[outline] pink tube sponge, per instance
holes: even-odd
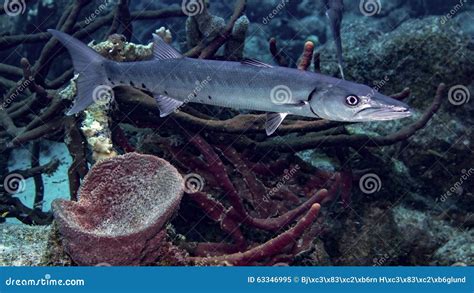
[[[95,265],[101,263],[106,263],[112,265],[144,265],[151,264],[157,259],[160,245],[166,234],[163,230],[164,226],[177,210],[183,193],[183,179],[176,169],[166,161],[154,156],[135,153],[128,154],[99,162],[90,171],[86,176],[79,192],[79,202],[58,199],[53,202],[53,211],[62,237],[65,250],[78,265]]]

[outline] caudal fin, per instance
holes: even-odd
[[[47,30],[56,38],[67,48],[72,59],[75,72],[79,74],[77,82],[77,94],[73,106],[66,115],[72,115],[82,111],[83,110],[94,102],[94,93],[99,86],[107,84],[107,78],[103,63],[106,59],[89,47],[77,39],[65,33],[51,29]]]

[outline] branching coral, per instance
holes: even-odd
[[[64,116],[64,110],[68,108],[76,91],[73,82],[63,90],[57,90],[68,84],[73,75],[72,67],[53,79],[46,79],[58,54],[64,51],[57,41],[51,38],[50,34],[44,32],[32,33],[34,34],[5,36],[0,37],[0,49],[5,50],[20,44],[29,44],[47,41],[34,65],[30,66],[28,60],[22,58],[21,67],[0,63],[2,102],[0,109],[0,150],[4,157],[2,170],[7,170],[5,164],[12,149],[39,139],[49,139],[57,141],[65,141],[73,159],[73,164],[69,170],[69,178],[71,198],[76,198],[80,180],[84,177],[87,171],[87,164],[85,151],[86,141],[77,126],[81,119]],[[112,25],[109,33],[132,31],[121,26],[130,27],[127,22],[113,22],[117,15],[127,15],[128,7],[123,3],[115,10],[104,16],[97,17],[93,22],[87,23],[79,20],[78,15],[91,2],[79,0],[73,2],[65,9],[57,28],[78,37],[83,38],[100,30],[105,26]],[[15,217],[28,224],[47,224],[51,222],[51,217],[43,214],[40,206],[36,209],[30,210],[2,187],[1,194],[2,206],[0,210],[2,217]],[[180,9],[171,8],[162,10],[130,13],[131,17],[135,20],[154,19],[185,16]],[[142,46],[133,46],[133,50],[125,46],[125,55],[130,56],[145,56]],[[8,172],[2,171],[2,183]]]
[[[195,202],[205,215],[217,223],[226,235],[220,243],[177,241],[192,255],[191,262],[199,264],[227,264],[240,265],[263,264],[269,265],[279,262],[291,262],[295,255],[302,251],[310,249],[312,241],[297,244],[296,240],[300,237],[304,229],[311,226],[307,220],[298,218],[308,212],[309,218],[314,219],[315,210],[310,210],[312,206],[334,199],[338,193],[345,190],[339,190],[342,174],[319,171],[293,156],[274,160],[269,159],[256,161],[248,151],[242,153],[229,146],[221,145],[211,145],[202,137],[196,135],[187,137],[192,146],[184,147],[167,139],[152,138],[147,144],[156,144],[169,155],[172,163],[185,173],[198,174],[206,185],[203,190],[195,192],[188,190],[187,198]],[[242,229],[244,226],[269,232],[269,235],[279,235],[263,244],[247,237]],[[313,239],[318,230],[308,229],[306,238]],[[299,222],[295,227],[285,232],[280,231],[295,221]],[[262,253],[254,254],[262,248]],[[329,191],[322,189],[329,187]],[[182,217],[186,217],[184,211]]]
[[[183,239],[179,221],[175,220],[178,234],[159,232],[151,236],[160,238],[146,263],[176,264],[237,265],[292,263],[296,255],[310,248],[320,228],[313,224],[322,204],[340,197],[348,203],[352,178],[350,167],[341,162],[341,170],[333,172],[318,170],[297,158],[294,152],[316,148],[329,147],[334,149],[341,161],[345,160],[348,148],[378,147],[405,141],[426,125],[439,108],[445,88],[441,83],[433,103],[418,121],[390,135],[377,137],[349,134],[345,124],[321,120],[312,121],[287,119],[278,130],[279,137],[269,139],[263,136],[265,115],[239,114],[232,118],[223,118],[197,106],[187,105],[166,119],[160,118],[156,103],[149,93],[132,88],[117,88],[111,105],[89,108],[83,116],[71,117],[63,115],[76,92],[72,69],[68,68],[50,80],[55,58],[65,51],[47,32],[0,37],[0,49],[5,50],[19,44],[46,42],[37,61],[31,67],[27,59],[22,59],[19,67],[9,64],[0,64],[0,85],[4,96],[0,113],[0,137],[4,171],[12,148],[32,143],[34,148],[39,138],[66,142],[73,161],[68,171],[71,200],[77,200],[81,179],[97,176],[97,170],[109,163],[100,163],[88,174],[88,151],[97,160],[132,151],[146,152],[151,144],[153,153],[168,159],[183,174],[196,173],[205,181],[204,189],[186,193],[185,201],[197,205],[204,215],[219,225],[219,231],[202,241],[193,238]],[[105,57],[118,61],[131,61],[144,60],[151,56],[151,45],[136,45],[127,41],[133,33],[133,21],[147,19],[159,19],[185,16],[181,9],[168,9],[140,12],[129,12],[128,1],[120,1],[112,12],[89,23],[79,20],[78,16],[90,1],[76,0],[65,11],[56,28],[82,39],[99,32],[105,41],[91,46]],[[237,0],[233,14],[228,21],[208,13],[207,9],[200,15],[188,17],[186,25],[189,51],[184,54],[192,58],[241,59],[249,19],[244,15],[246,0]],[[4,217],[14,217],[28,224],[50,224],[52,219],[51,213],[41,211],[41,175],[49,168],[39,166],[37,155],[32,157],[32,170],[23,171],[25,177],[34,176],[38,195],[38,206],[30,210],[18,199],[0,188],[0,214]],[[97,182],[91,179],[85,179],[78,203],[55,202],[55,209],[62,233],[71,237],[72,218],[85,217],[78,212],[83,206],[113,212],[108,202],[101,200],[95,208],[90,201]],[[297,66],[301,70],[320,70],[319,55],[313,54],[314,44],[307,42]],[[275,39],[270,39],[269,48],[275,60],[280,66],[288,66],[289,62],[278,48]],[[131,126],[152,129],[154,134],[132,138],[122,129]],[[86,252],[65,242],[70,251],[78,249],[80,257],[74,259],[81,264],[93,264],[87,261]],[[131,259],[116,261],[95,257],[92,262],[141,263]],[[106,219],[88,218],[81,222],[97,226]],[[137,196],[136,189],[126,193],[118,189],[113,198],[125,195]],[[157,31],[170,42],[172,34],[164,28]],[[117,157],[103,162],[122,162],[125,169],[130,162]],[[401,100],[409,95],[409,89],[393,96]],[[86,239],[100,246],[104,246],[103,238]],[[86,236],[87,229],[80,228],[73,231]],[[124,209],[114,210],[122,216],[130,212]],[[224,46],[224,56],[215,56],[219,49]],[[248,229],[257,231],[263,235],[249,235]],[[97,255],[110,256],[107,252],[102,251]],[[127,155],[129,159],[138,155]],[[175,212],[175,207],[168,212]]]
[[[272,208],[267,205],[262,208],[257,205],[260,201],[270,203],[277,213],[283,210],[287,212],[275,218],[255,218],[247,213],[235,188],[225,172],[221,161],[213,162],[213,168],[216,173],[216,179],[222,179],[221,188],[229,193],[231,208],[227,209],[222,204],[200,192],[189,194],[190,198],[194,201],[215,220],[220,222],[222,229],[232,237],[236,243],[232,245],[205,243],[181,243],[179,248],[168,242],[164,225],[177,210],[183,190],[183,179],[170,164],[153,156],[130,153],[111,159],[103,160],[95,165],[87,175],[80,190],[80,201],[57,200],[53,202],[54,212],[66,251],[75,263],[82,265],[94,265],[102,263],[113,265],[144,265],[170,261],[174,264],[180,261],[198,265],[216,264],[247,265],[259,262],[269,264],[280,261],[283,254],[294,253],[296,242],[314,221],[320,209],[319,203],[328,197],[327,190],[321,190],[298,207],[289,211],[284,205],[292,201],[298,202],[297,196],[288,192],[286,200],[282,200],[279,206],[271,199],[253,198],[254,210],[259,217],[268,212],[263,208]],[[287,226],[304,213],[306,213],[293,228],[258,246],[247,249],[247,243],[239,226],[243,224],[271,231],[277,231]],[[211,150],[209,146],[199,139],[194,142],[204,152],[207,160],[218,159],[216,153]],[[252,182],[265,189],[260,181]],[[188,251],[196,256],[188,257]],[[257,191],[254,184],[252,191]],[[170,254],[171,250],[178,254]],[[169,251],[163,251],[166,246]]]

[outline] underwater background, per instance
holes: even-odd
[[[0,264],[4,266],[47,265],[354,265],[358,266],[427,265],[474,265],[474,198],[473,191],[474,159],[472,142],[474,74],[474,4],[469,0],[345,0],[340,32],[345,79],[370,86],[375,90],[404,101],[412,107],[413,117],[394,121],[362,123],[343,123],[289,116],[272,136],[266,136],[264,113],[188,103],[168,117],[161,118],[155,102],[148,91],[130,87],[115,87],[112,93],[101,93],[97,102],[79,115],[65,116],[77,92],[70,54],[45,30],[55,28],[76,37],[107,58],[121,63],[151,59],[153,32],[188,57],[232,61],[252,58],[270,64],[306,70],[340,78],[336,46],[326,6],[340,1],[301,0],[262,1],[224,0],[152,1],[128,0],[5,0],[0,9],[0,204]],[[208,85],[205,80],[195,85],[197,93]]]

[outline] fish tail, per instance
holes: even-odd
[[[65,33],[55,30],[49,29],[48,31],[66,47],[72,59],[75,72],[79,74],[77,81],[77,94],[72,108],[68,111],[67,115],[72,115],[82,111],[94,102],[94,92],[97,87],[107,84],[107,76],[103,64],[106,59],[89,47],[77,39]]]

